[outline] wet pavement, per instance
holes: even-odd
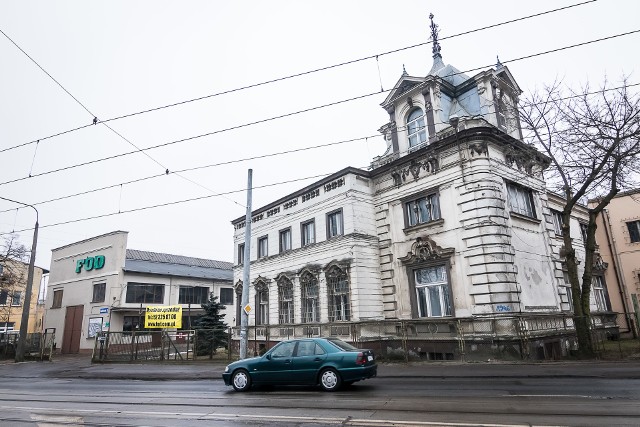
[[[640,360],[627,361],[550,361],[530,363],[522,362],[440,362],[378,363],[378,377],[446,378],[451,377],[480,378],[520,378],[524,377],[555,378],[567,377],[602,378],[623,378],[636,379],[640,378]],[[29,361],[20,363],[0,361],[0,378],[47,378],[122,379],[154,381],[171,380],[221,380],[221,375],[228,361],[215,360],[191,361],[187,362],[107,363],[92,364],[89,355],[56,356],[52,361]]]

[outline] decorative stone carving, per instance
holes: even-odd
[[[264,277],[260,276],[259,276],[254,280],[253,285],[257,292],[267,291],[270,280]]]
[[[469,145],[469,150],[470,154],[472,157],[476,155],[481,156],[479,155],[485,154],[483,155],[488,155],[488,145],[486,141],[480,141]]]
[[[443,248],[436,244],[428,235],[424,235],[424,236],[416,238],[416,241],[412,244],[411,251],[404,257],[397,258],[404,264],[410,264],[433,260],[441,259],[451,257],[455,252],[455,248]]]
[[[593,264],[593,269],[594,271],[603,272],[608,268],[608,263],[603,260],[602,256],[598,253],[594,253]]]
[[[479,95],[485,94],[484,93],[486,89],[486,88],[483,82],[479,82],[477,85],[477,90]]]
[[[523,171],[529,175],[533,175],[533,170],[535,166],[542,170],[548,165],[548,161],[546,161],[540,156],[535,154],[533,150],[527,150],[523,148],[518,148],[511,146],[505,150],[505,163],[511,167],[515,167],[519,170]]]
[[[391,171],[391,176],[394,180],[394,184],[398,186],[407,180],[407,177],[412,176],[414,180],[418,180],[422,171],[432,174],[437,173],[438,165],[437,159],[431,155],[423,160],[412,160],[408,166],[395,169]]]

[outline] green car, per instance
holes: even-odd
[[[248,391],[252,385],[320,385],[325,391],[334,391],[347,384],[377,376],[377,365],[373,351],[357,348],[337,338],[307,338],[284,341],[279,343],[262,356],[236,361],[227,366],[222,376],[226,385],[232,385],[236,391]]]

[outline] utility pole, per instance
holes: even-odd
[[[249,284],[251,235],[252,191],[252,169],[248,169],[248,176],[247,199],[245,225],[245,232],[243,268],[242,305],[240,312],[241,318],[240,343],[240,359],[244,359],[247,355],[248,339],[248,313],[245,309],[249,303]]]
[[[38,210],[32,205],[1,197],[0,198],[2,199],[25,206],[30,207],[36,212],[36,220],[34,230],[30,259],[28,270],[27,281],[23,305],[20,329],[20,335],[19,335],[15,358],[15,362],[23,362],[24,360],[25,345],[28,328],[30,305],[33,284],[34,268],[36,253],[38,230],[39,225],[38,220]]]

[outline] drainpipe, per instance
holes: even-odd
[[[637,333],[635,327],[632,327],[630,319],[630,313],[628,307],[628,303],[627,299],[628,297],[626,284],[624,278],[619,269],[620,261],[610,220],[607,208],[602,211],[605,233],[607,240],[612,261],[618,284],[619,291],[623,305],[623,308],[628,329],[632,332],[634,338],[637,338]]]

